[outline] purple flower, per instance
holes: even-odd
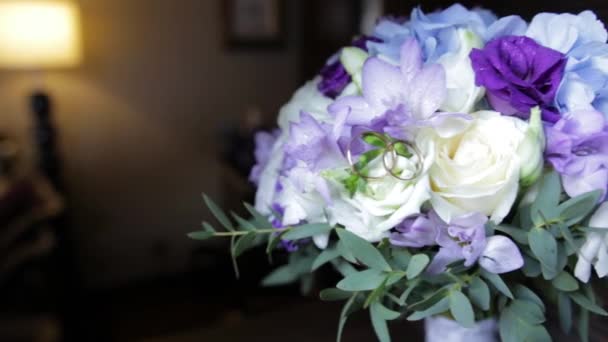
[[[282,222],[282,216],[284,215],[285,209],[275,202],[272,206],[272,210],[274,213],[272,217],[271,223],[273,227],[277,229],[279,232],[275,234],[280,234],[280,231],[286,229]],[[298,250],[299,246],[296,241],[284,240],[282,239],[280,242],[280,246],[284,248],[288,252],[294,252]]]
[[[432,211],[429,216],[432,222],[437,223],[436,229],[438,230],[437,243],[441,248],[429,266],[427,271],[432,274],[437,274],[443,272],[448,264],[464,259],[464,265],[468,267],[478,262],[480,266],[488,271],[496,274],[510,272],[523,266],[523,258],[515,243],[505,236],[497,235],[486,238],[485,225],[488,220],[485,215],[478,213],[471,213],[455,218],[449,223],[444,222]]]
[[[545,157],[561,175],[564,188],[569,196],[574,197],[593,190],[600,190],[604,193],[601,198],[605,198],[608,187],[608,129],[603,113],[591,110],[582,110],[567,114],[553,126],[546,129],[547,145]]]
[[[436,244],[437,234],[436,223],[432,222],[427,215],[421,214],[415,215],[407,218],[395,228],[397,231],[391,234],[390,239],[391,244],[396,246],[418,248],[434,245]]]
[[[256,185],[258,185],[260,178],[261,174],[265,168],[271,156],[272,149],[280,133],[279,129],[272,132],[266,132],[262,131],[255,134],[255,149],[254,153],[256,162],[256,165],[252,169],[250,175],[248,179]]]
[[[559,119],[559,115],[554,107],[555,96],[563,76],[566,63],[566,58],[562,53],[542,46],[530,38],[522,36],[504,36],[491,41],[482,49],[473,49],[470,56],[476,76],[476,84],[486,88],[489,102],[494,109],[506,115],[516,115],[523,118],[528,118],[531,107],[540,106],[543,111],[543,120],[554,123]]]
[[[352,80],[352,78],[342,64],[339,58],[339,53],[332,57],[320,71],[321,81],[318,85],[318,90],[324,95],[333,99],[339,96]],[[353,40],[351,46],[367,51],[367,42],[381,42],[381,40],[377,38],[363,35]]]

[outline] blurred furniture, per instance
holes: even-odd
[[[18,0],[5,0],[0,3],[0,68],[34,71],[40,72],[45,69],[72,67],[78,65],[82,58],[79,24],[79,10],[73,2],[60,0],[44,1]],[[50,98],[43,88],[43,84],[39,84],[37,89],[32,93],[30,100],[34,117],[35,139],[39,147],[38,160],[41,172],[48,177],[55,187],[61,188],[60,163],[56,147],[56,135],[52,120],[52,107]]]

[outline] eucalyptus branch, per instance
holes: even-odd
[[[236,231],[218,232],[214,232],[213,235],[215,237],[226,237],[241,236],[249,234],[249,233],[262,234],[281,233],[289,230],[290,228],[281,229],[281,230],[272,228],[274,229],[266,229],[252,230]]]

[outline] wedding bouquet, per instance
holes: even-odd
[[[587,341],[589,314],[608,315],[594,297],[592,268],[600,279],[608,274],[608,159],[608,56],[607,31],[592,11],[575,14],[538,13],[529,23],[518,16],[497,17],[490,12],[456,5],[431,14],[415,8],[408,18],[380,18],[372,35],[359,37],[331,57],[318,76],[301,87],[279,113],[277,131],[257,134],[256,164],[250,178],[258,187],[254,207],[246,205],[253,218],[248,220],[233,214],[231,220],[207,196],[204,200],[226,231],[218,231],[207,222],[203,230],[189,235],[197,240],[223,235],[231,238],[233,258],[264,242],[268,253],[279,250],[289,254],[288,262],[263,279],[264,285],[279,285],[299,281],[309,285],[313,273],[324,265],[332,266],[344,277],[335,287],[321,291],[321,300],[345,300],[338,328],[338,339],[349,314],[362,309],[369,310],[372,325],[380,341],[390,341],[387,321],[402,318],[411,321],[426,319],[428,341],[493,341],[496,330],[503,341],[551,341],[545,325],[547,311],[555,306],[562,329],[569,334],[575,320],[579,337]]]

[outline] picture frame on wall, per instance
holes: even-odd
[[[229,49],[249,48],[272,49],[281,48],[285,46],[285,6],[283,0],[224,0],[224,10],[225,36],[226,44]]]

